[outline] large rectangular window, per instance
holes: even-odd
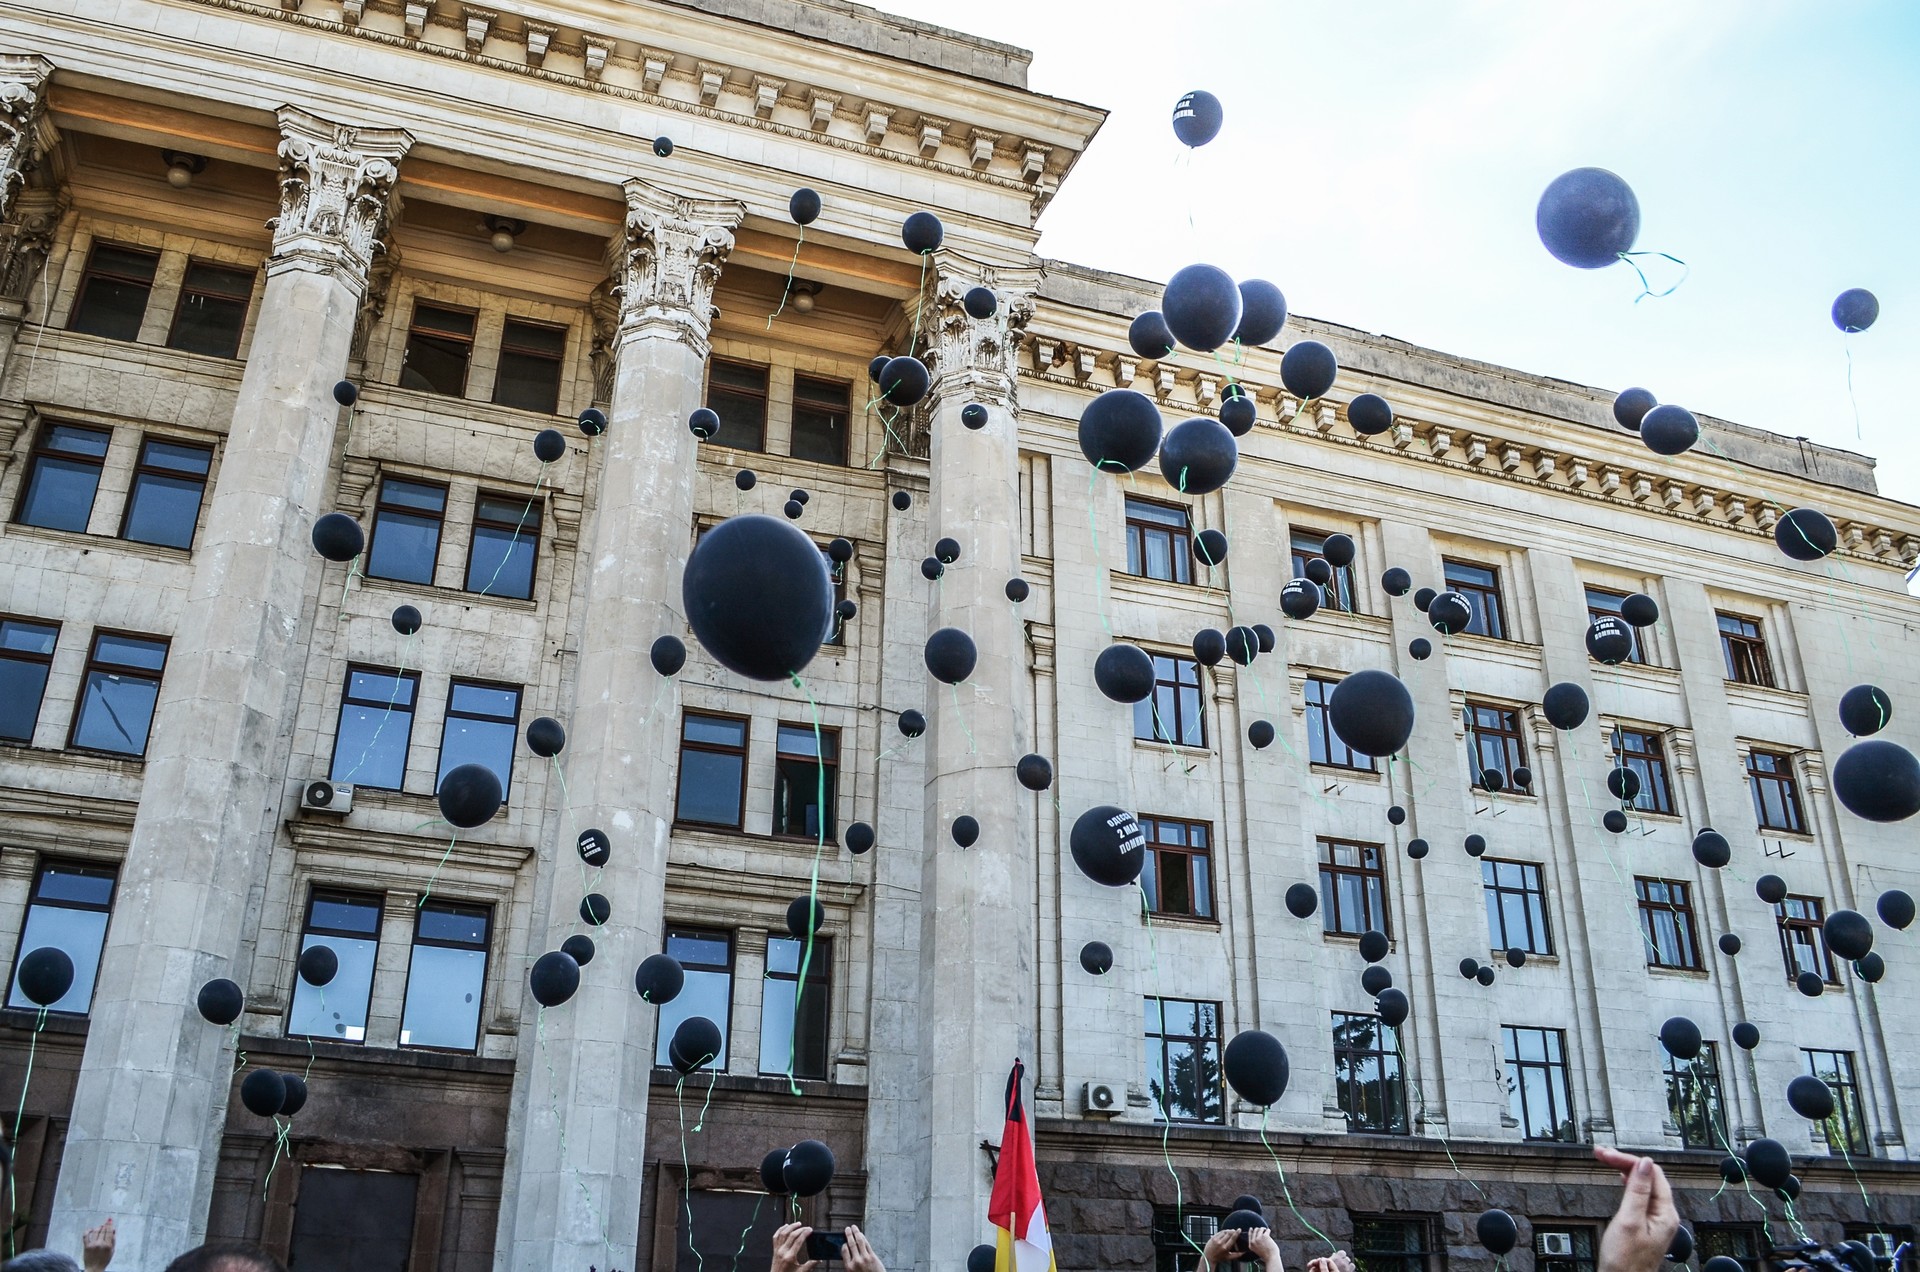
[[[1621,608],[1628,595],[1590,586],[1585,587],[1586,608],[1590,624],[1602,617],[1621,617]],[[1627,630],[1630,636],[1629,652],[1626,661],[1635,664],[1645,664],[1646,658],[1641,643],[1639,630],[1629,624]]]
[[[567,333],[566,327],[506,319],[504,328],[493,393],[493,402],[508,407],[543,413],[557,412]]]
[[[1326,705],[1339,681],[1320,677],[1307,677],[1304,686],[1310,763],[1370,772],[1375,771],[1375,759],[1350,749],[1332,729]]]
[[[521,692],[518,687],[478,682],[455,680],[451,683],[449,701],[442,736],[439,768],[435,783],[435,792],[449,771],[463,764],[474,763],[488,767],[500,780],[504,796],[510,793],[512,761],[516,743]]]
[[[475,313],[417,301],[408,334],[400,380],[401,387],[459,397],[465,394],[476,320]]]
[[[52,947],[64,951],[72,961],[74,974],[69,990],[48,1009],[60,1013],[84,1014],[89,1010],[115,890],[116,872],[110,867],[42,860],[35,875],[15,957],[15,975],[7,1002],[8,1007],[36,1010],[36,1005],[21,992],[17,981],[20,958],[37,949]]]
[[[1218,1003],[1148,997],[1144,1000],[1148,1090],[1159,1121],[1224,1123],[1225,1109]]]
[[[1147,861],[1141,877],[1148,909],[1153,913],[1177,917],[1213,918],[1215,913],[1210,824],[1143,815],[1137,818],[1147,841]]]
[[[768,396],[768,367],[714,358],[709,361],[707,404],[719,417],[720,427],[713,440],[718,444],[740,450],[764,451]]]
[[[484,906],[429,900],[418,908],[407,989],[403,1010],[400,1039],[402,1046],[468,1051],[477,1050],[485,984],[490,911]]]
[[[0,619],[0,740],[31,744],[49,673],[59,630],[58,625],[17,619]]]
[[[728,1046],[734,957],[732,933],[674,926],[668,929],[665,952],[679,962],[684,972],[684,987],[672,1001],[659,1007],[655,1065],[669,1066],[669,1048],[674,1032],[683,1021],[696,1016],[708,1018],[719,1028],[722,1040],[718,1056],[707,1065],[723,1072],[728,1068]]]
[[[1138,740],[1165,742],[1191,747],[1207,746],[1199,667],[1197,660],[1168,655],[1152,654],[1156,684],[1151,697],[1134,705],[1134,737]]]
[[[1406,1096],[1397,1031],[1376,1015],[1335,1012],[1332,1016],[1334,1073],[1338,1102],[1350,1132],[1405,1134],[1409,1132]]]
[[[1435,1219],[1425,1216],[1410,1217],[1394,1215],[1372,1216],[1354,1215],[1353,1219],[1353,1256],[1359,1272],[1441,1272],[1445,1265],[1443,1245],[1436,1232]]]
[[[382,481],[367,550],[367,576],[425,585],[433,583],[447,496],[446,486],[388,477]]]
[[[1564,1238],[1564,1253],[1549,1254],[1536,1252],[1534,1262],[1535,1272],[1597,1272],[1597,1242],[1594,1228],[1582,1225],[1569,1225],[1536,1219],[1533,1223],[1536,1241],[1543,1244],[1555,1237]]]
[[[1498,772],[1505,787],[1511,787],[1513,772],[1526,764],[1519,711],[1511,708],[1469,702],[1466,706],[1467,737],[1472,787],[1487,788],[1486,773]]]
[[[1353,564],[1335,567],[1328,563],[1332,573],[1329,583],[1321,585],[1323,607],[1344,612],[1356,612]],[[1317,531],[1297,530],[1290,534],[1290,563],[1293,578],[1305,578],[1308,561],[1323,556],[1328,535]]]
[[[821,729],[816,739],[814,727],[782,723],[778,727],[771,833],[779,836],[834,839],[837,830],[835,817],[838,749],[838,730]]]
[[[1530,954],[1549,956],[1555,952],[1545,904],[1543,868],[1534,863],[1482,857],[1481,865],[1490,947],[1496,950],[1519,949]]]
[[[1130,496],[1125,499],[1125,531],[1129,574],[1157,580],[1189,584],[1192,580],[1192,556],[1189,513],[1185,507],[1163,504]]]
[[[82,688],[70,731],[70,747],[130,756],[144,756],[168,649],[167,639],[98,631],[90,648]]]
[[[759,1068],[762,1073],[788,1073],[798,1078],[825,1079],[828,1075],[828,1020],[831,941],[815,936],[809,957],[806,942],[784,935],[769,934],[761,1013]],[[802,964],[805,968],[805,990],[799,989]]]
[[[418,673],[352,666],[347,671],[330,770],[330,781],[398,791],[403,787],[419,678]]]
[[[1806,828],[1791,754],[1755,749],[1749,753],[1746,767],[1759,829],[1804,833]]]
[[[1837,971],[1824,937],[1824,903],[1819,897],[1790,895],[1774,906],[1787,976],[1791,982],[1804,972],[1812,972],[1828,983],[1838,983]]]
[[[1446,559],[1444,563],[1444,581],[1447,589],[1460,594],[1468,603],[1472,615],[1464,631],[1496,639],[1506,639],[1508,634],[1501,597],[1498,571],[1494,567]]]
[[[23,525],[82,533],[86,531],[110,441],[110,431],[74,425],[49,423],[40,429],[30,457],[15,517]]]
[[[159,253],[96,240],[93,244],[68,323],[69,330],[125,341],[138,339],[159,259]]]
[[[844,383],[823,380],[805,376],[795,376],[790,450],[793,458],[831,464],[845,465],[848,461],[850,405],[850,387]]]
[[[171,348],[228,359],[236,357],[245,326],[255,271],[192,261],[187,268],[167,343]]]
[[[211,447],[148,437],[143,441],[123,517],[120,537],[132,541],[183,549],[190,548],[195,532],[212,459]]]
[[[744,808],[744,773],[749,727],[747,718],[688,712],[683,715],[675,821],[682,823],[737,828],[742,825]]]
[[[1566,1057],[1564,1032],[1557,1029],[1502,1026],[1505,1066],[1511,1114],[1519,1124],[1526,1139],[1577,1142],[1577,1131],[1572,1108],[1569,1066]]]
[[[1648,966],[1696,970],[1701,967],[1699,938],[1689,883],[1679,880],[1636,877],[1634,883],[1641,929]]]
[[[1723,653],[1726,679],[1736,683],[1774,687],[1775,681],[1761,624],[1757,619],[1717,611],[1716,615]]]
[[[540,537],[541,512],[538,499],[482,494],[477,497],[465,581],[465,591],[495,596],[531,599]]]
[[[1675,808],[1661,734],[1649,731],[1616,727],[1613,736],[1615,762],[1617,766],[1633,772],[1639,781],[1639,790],[1633,802],[1635,807],[1643,811],[1673,815]]]
[[[1334,934],[1359,936],[1372,929],[1391,934],[1385,894],[1384,852],[1381,845],[1356,843],[1323,838],[1317,840],[1323,931]]]
[[[1700,1054],[1692,1061],[1679,1060],[1656,1041],[1656,1049],[1663,1066],[1670,1120],[1681,1130],[1683,1147],[1690,1149],[1727,1149],[1731,1144],[1727,1131],[1716,1045],[1709,1040],[1703,1044]]]
[[[357,1043],[364,1042],[379,939],[382,905],[378,896],[315,888],[311,895],[302,934],[301,954],[319,945],[331,949],[337,960],[337,975],[324,986],[314,986],[295,973],[286,1033],[290,1036],[312,1036]]]
[[[1854,1054],[1848,1051],[1803,1049],[1806,1073],[1820,1079],[1830,1088],[1835,1104],[1835,1112],[1820,1124],[1831,1153],[1835,1154],[1868,1155],[1871,1150],[1859,1091]]]

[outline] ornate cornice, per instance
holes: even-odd
[[[364,289],[376,256],[385,251],[383,236],[396,207],[397,166],[412,145],[412,135],[401,129],[363,128],[328,120],[288,105],[278,112],[282,139],[279,147],[281,211],[269,224],[275,235],[269,269],[292,266],[332,272]]]
[[[745,205],[733,200],[688,199],[636,178],[624,183],[627,211],[623,231],[610,246],[611,297],[619,304],[615,347],[643,332],[664,327],[706,358],[713,312],[712,298],[722,266],[735,245],[733,230],[745,216]]]
[[[10,216],[12,202],[45,145],[45,87],[54,66],[47,59],[33,55],[0,54],[0,220]]]

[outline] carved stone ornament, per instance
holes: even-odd
[[[624,183],[628,211],[623,233],[612,245],[610,264],[614,296],[619,304],[619,341],[648,328],[663,325],[705,357],[713,312],[713,296],[722,266],[736,244],[733,230],[745,216],[745,205],[733,200],[702,200],[676,195],[637,178]]]
[[[30,300],[37,280],[50,252],[57,229],[71,201],[65,191],[30,189],[22,192],[13,203],[11,220],[0,226],[0,300]]]
[[[321,264],[363,284],[375,256],[385,250],[383,238],[395,209],[398,166],[414,140],[405,130],[362,128],[332,122],[290,106],[280,109],[281,214],[268,223],[274,234],[274,260],[300,259]]]
[[[1038,268],[994,268],[980,266],[945,252],[936,253],[937,281],[932,325],[926,333],[928,367],[934,376],[933,395],[937,398],[951,395],[1016,410],[1016,361],[1027,323],[1032,319],[1040,274]],[[987,319],[974,319],[965,311],[963,297],[973,286],[985,286],[997,293],[997,311]]]
[[[43,134],[45,87],[53,65],[42,57],[29,55],[0,55],[0,220],[10,215],[13,197],[22,186],[46,138]]]

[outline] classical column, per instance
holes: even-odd
[[[499,1243],[507,1267],[518,1270],[634,1266],[657,1010],[636,995],[631,975],[641,959],[662,949],[662,902],[672,806],[677,715],[654,706],[660,682],[648,654],[658,635],[685,630],[679,587],[692,540],[696,441],[685,420],[701,404],[715,284],[746,209],[737,202],[687,199],[635,179],[626,183],[627,217],[609,260],[618,310],[608,431],[593,443],[602,453],[585,566],[589,573],[565,763],[571,796],[569,829],[603,828],[612,839],[612,861],[595,887],[612,902],[611,922],[593,935],[599,948],[573,1001],[523,1023]],[[574,930],[581,891],[575,844],[563,829],[542,862],[545,920],[542,949],[554,949]]]
[[[51,248],[54,233],[68,201],[54,189],[29,187],[27,178],[53,146],[53,130],[45,112],[45,94],[53,64],[35,55],[0,55],[0,372],[4,371],[23,318],[31,307],[31,291]]]
[[[250,890],[262,874],[282,803],[287,747],[280,734],[296,699],[306,640],[302,601],[319,582],[321,563],[309,543],[311,524],[329,503],[330,457],[339,411],[329,390],[343,372],[367,276],[390,214],[398,163],[413,141],[405,131],[346,126],[288,107],[280,111],[281,204],[255,336],[193,564],[188,602],[173,638],[153,725],[142,791],[107,939],[54,1207],[52,1245],[77,1249],[81,1231],[110,1213],[117,1218],[120,1260],[132,1267],[159,1267],[203,1234],[233,1069],[226,1034],[197,1016],[196,991],[210,977],[246,978],[235,967]]]
[[[953,537],[962,555],[949,566],[929,613],[929,631],[952,626],[970,634],[979,653],[975,671],[956,691],[930,682],[921,909],[920,1142],[907,1153],[919,1172],[911,1199],[925,1216],[917,1267],[949,1265],[991,1235],[986,1218],[991,1164],[980,1143],[1001,1138],[1007,1075],[1016,1056],[1027,1060],[1030,1079],[1040,1076],[1035,1013],[1036,932],[1030,796],[1015,779],[1015,762],[1029,749],[1031,692],[1020,616],[1003,589],[1020,570],[1019,466],[1014,359],[1038,281],[1037,270],[987,270],[945,252],[936,258],[937,282],[927,353],[934,376],[930,410],[930,539]],[[999,312],[981,321],[967,315],[961,297],[978,282],[999,294]],[[969,848],[958,847],[949,830],[961,814],[977,819],[981,834]],[[961,420],[963,408],[976,403],[988,412],[985,427],[969,430]]]

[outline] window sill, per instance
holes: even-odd
[[[444,415],[444,403],[457,402],[474,414],[496,416],[499,422],[538,422],[541,427],[557,427],[556,421],[564,422],[572,418],[560,412],[546,413],[502,405],[463,394],[447,394],[432,390],[410,388],[396,384],[362,386],[359,410],[365,410],[368,405],[407,406],[427,414]]]
[[[1182,928],[1218,932],[1221,928],[1221,922],[1216,918],[1188,915],[1142,911],[1140,916],[1142,927]]]
[[[363,574],[359,576],[363,590],[371,588],[407,593],[409,599],[435,599],[448,604],[459,604],[469,608],[477,604],[530,613],[536,613],[542,604],[539,600],[486,594],[432,584],[421,584]]]
[[[670,824],[670,832],[675,835],[689,835],[708,836],[733,842],[746,841],[760,844],[786,846],[802,850],[812,850],[820,842],[812,837],[798,837],[746,831],[742,828],[701,823],[675,821]],[[840,849],[840,844],[835,836],[825,840],[824,849]]]
[[[1345,766],[1311,761],[1309,768],[1313,774],[1331,777],[1338,777],[1344,780],[1379,782],[1383,780],[1383,774],[1377,769],[1352,768]]]
[[[1561,962],[1561,956],[1554,954],[1545,954],[1525,951],[1526,961],[1521,968],[1514,968],[1505,961],[1505,948],[1495,948],[1490,950],[1490,959],[1498,959],[1498,970],[1511,971],[1522,970],[1526,967],[1538,964],[1551,967],[1558,967]]]
[[[1808,695],[1802,692],[1784,688],[1766,686],[1730,680],[1724,682],[1726,695],[1730,702],[1740,702],[1744,705],[1760,707],[1789,707],[1803,710],[1808,704]]]
[[[704,1095],[709,1085],[715,1090],[759,1093],[785,1097],[791,1094],[785,1073],[774,1075],[739,1075],[702,1069],[684,1078],[672,1067],[655,1064],[650,1072],[650,1086],[671,1089],[685,1083],[688,1088],[698,1087]],[[860,1085],[839,1083],[824,1079],[795,1078],[804,1096],[866,1099],[866,1088]]]
[[[1212,758],[1212,748],[1206,744],[1194,746],[1134,737],[1133,741],[1136,749],[1165,752],[1173,756]]]
[[[1812,846],[1816,841],[1816,836],[1810,832],[1792,830],[1762,826],[1758,826],[1755,831],[1758,836],[1784,839]]]
[[[1690,968],[1648,964],[1646,968],[1649,975],[1680,980],[1704,982],[1710,980],[1710,972],[1705,966]]]
[[[1329,932],[1322,930],[1323,942],[1334,942],[1345,944],[1357,945],[1364,934],[1357,934],[1342,932]],[[1389,954],[1397,952],[1398,944],[1397,939],[1389,935]]]
[[[173,548],[84,531],[70,531],[32,525],[15,521],[4,523],[4,533],[78,548],[84,553],[112,548],[130,555],[143,557],[154,561],[185,564],[191,562],[192,548]]]
[[[87,751],[63,747],[37,747],[28,743],[0,739],[0,756],[17,757],[24,760],[41,760],[70,768],[81,767],[91,768],[108,773],[120,773],[137,776],[144,772],[144,758]]]
[[[310,1056],[356,1064],[381,1064],[426,1069],[511,1076],[515,1065],[514,1060],[486,1057],[472,1052],[413,1047],[382,1047],[336,1041],[303,1035],[287,1036],[243,1032],[238,1045],[256,1059],[265,1056],[285,1057],[291,1069],[295,1060],[304,1065]]]

